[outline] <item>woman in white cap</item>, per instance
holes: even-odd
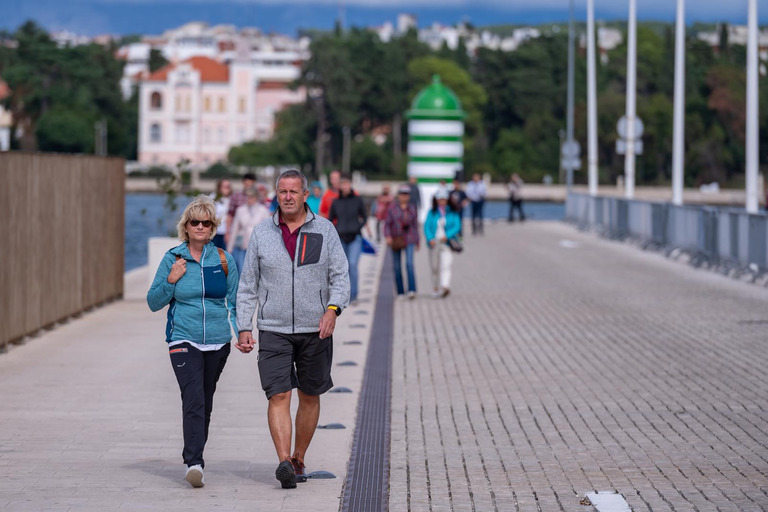
[[[458,212],[448,204],[448,194],[444,189],[439,189],[434,196],[432,209],[428,213],[424,225],[425,238],[430,252],[430,261],[434,298],[447,297],[450,292],[451,269],[452,259],[452,250],[449,245],[449,241],[458,237],[460,226],[460,220]]]

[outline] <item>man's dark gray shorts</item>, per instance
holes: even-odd
[[[310,395],[320,395],[332,388],[331,370],[333,351],[333,337],[319,339],[319,332],[310,333],[286,334],[267,331],[259,331],[258,365],[262,387],[268,399],[277,394],[297,388],[304,393]]]

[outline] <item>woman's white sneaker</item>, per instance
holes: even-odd
[[[201,465],[194,465],[187,468],[186,472],[185,479],[188,483],[194,487],[204,487],[204,476],[203,469]]]

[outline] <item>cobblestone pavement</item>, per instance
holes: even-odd
[[[593,511],[579,502],[586,492],[615,490],[623,494],[633,511],[760,511],[768,509],[768,329],[768,290],[697,270],[633,246],[606,241],[559,223],[498,224],[488,226],[484,238],[467,237],[465,253],[454,257],[452,293],[448,299],[431,300],[426,251],[417,252],[418,300],[396,302],[393,364],[390,511]]]
[[[332,373],[336,385],[350,388],[353,393],[329,393],[323,397],[319,424],[343,423],[345,430],[318,430],[306,458],[308,471],[328,470],[338,478],[307,481],[294,490],[283,490],[273,476],[278,462],[267,427],[265,398],[259,383],[256,354],[244,355],[233,348],[216,392],[209,442],[206,447],[206,487],[194,490],[185,481],[182,459],[181,402],[164,341],[165,313],[150,313],[144,298],[148,287],[146,271],[127,276],[126,298],[73,320],[0,355],[0,510],[12,512],[75,511],[109,512],[119,510],[164,511],[246,511],[257,512],[289,511],[338,512],[351,445],[355,416],[375,302],[376,285],[382,258],[365,256],[360,260],[361,304],[345,312],[339,319],[334,339],[334,362],[353,361],[359,366],[334,366]]]

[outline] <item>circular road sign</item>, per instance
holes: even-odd
[[[617,124],[617,131],[620,137],[627,138],[627,116],[622,116],[619,120]],[[643,123],[640,118],[636,117],[634,124],[634,138],[637,139],[641,137],[644,132],[644,127]]]

